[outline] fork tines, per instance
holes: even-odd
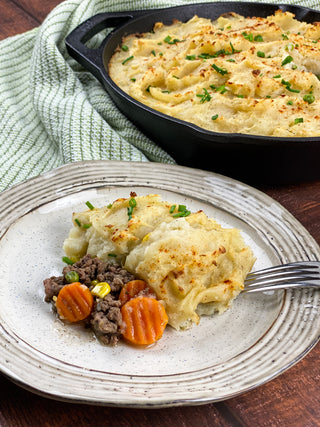
[[[303,262],[298,262],[286,264],[268,268],[248,274],[244,284],[245,286],[243,292],[249,292],[298,287],[320,287],[320,261],[301,261]]]

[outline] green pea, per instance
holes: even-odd
[[[77,272],[75,271],[70,271],[65,274],[65,279],[67,283],[69,283],[78,282],[79,280],[79,276]]]

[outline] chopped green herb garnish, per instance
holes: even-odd
[[[89,224],[84,224],[83,223],[82,228],[86,229],[90,228],[92,224],[88,223]]]
[[[184,217],[189,216],[191,213],[186,207],[185,205],[179,205],[178,208],[178,212],[172,216],[174,217],[172,218]]]
[[[222,85],[218,87],[217,87],[214,85],[210,85],[210,88],[216,92],[221,92],[219,93],[223,94],[229,90],[225,87],[224,83],[223,85]]]
[[[261,51],[257,51],[257,56],[263,58],[265,58],[265,53]]]
[[[282,79],[281,84],[283,84],[286,88],[288,91],[296,93],[300,93],[300,90],[292,89],[291,87],[291,83]]]
[[[244,98],[244,95],[240,94],[241,95],[237,95],[238,98]]]
[[[108,210],[109,209],[113,206],[112,205],[111,203],[107,205]]]
[[[76,217],[75,222],[79,227],[81,227],[81,223],[80,222]]]
[[[271,96],[270,95],[266,95],[266,98],[271,98]]]
[[[198,55],[198,58],[203,59],[215,58],[214,57],[214,55],[207,53],[202,53]]]
[[[111,257],[117,257],[117,254],[111,253],[109,253],[108,256]]]
[[[232,54],[241,52],[241,50],[236,50],[231,42],[230,41],[231,53]]]
[[[287,103],[287,105],[293,105],[293,101],[291,100],[290,99]]]
[[[212,64],[212,68],[216,71],[222,75],[228,74],[228,71],[226,69],[218,67],[216,64]]]
[[[168,35],[164,40],[164,42],[168,43],[169,44],[174,44],[179,43],[185,41],[185,40],[176,39],[176,38],[172,40],[172,37]]]
[[[188,60],[195,60],[196,58],[196,56],[194,55],[187,55],[186,58]]]
[[[167,90],[162,90],[162,93],[171,93],[171,91]]]
[[[286,34],[282,34],[283,41],[284,40],[288,40],[288,36]]]
[[[303,123],[304,119],[302,118],[297,118],[294,120],[294,124],[296,124]]]
[[[93,211],[94,207],[90,202],[91,201],[87,201],[86,204],[91,211],[92,209]]]
[[[211,96],[208,91],[204,88],[203,87],[204,94],[197,94],[196,96],[201,98],[200,104],[201,103],[207,102],[211,100]]]
[[[137,81],[136,80],[136,78],[131,78],[130,80],[133,82]]]
[[[245,39],[252,42],[253,40],[253,34],[245,32],[242,33],[242,34]]]
[[[178,79],[179,79],[181,78],[175,75],[174,75],[171,77]]]
[[[263,38],[262,35],[258,35],[254,37],[254,41],[259,42],[263,42]]]
[[[315,100],[315,98],[313,94],[309,93],[310,94],[306,94],[303,98],[303,100],[309,104],[313,103]]]
[[[122,65],[126,64],[126,63],[134,58],[134,56],[131,56],[127,58],[122,62]]]
[[[154,50],[152,50],[151,53],[153,56],[156,56],[156,54]]]
[[[287,64],[292,62],[293,61],[293,57],[289,55],[282,61],[281,66],[283,66]]]
[[[274,76],[272,77],[274,78],[281,78],[281,75],[279,74]]]
[[[74,263],[71,259],[66,256],[63,256],[62,259],[63,262],[69,265],[73,265]]]
[[[133,196],[129,201],[129,207],[127,208],[127,212],[129,220],[131,220],[132,219],[133,209],[136,207],[137,203],[135,198]]]
[[[231,58],[232,59],[227,59],[228,62],[237,62],[235,60]]]
[[[216,120],[218,118],[218,114],[214,115],[210,118],[213,120]]]
[[[150,87],[151,89],[152,85],[149,85],[146,89],[147,92],[150,92]]]
[[[129,49],[127,45],[122,45],[121,48],[123,51],[128,51]]]
[[[169,214],[170,213],[171,214],[175,211],[176,205],[172,205],[170,208]]]

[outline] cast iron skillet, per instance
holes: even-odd
[[[291,5],[276,5],[260,3],[228,2],[224,3],[211,3],[193,4],[162,9],[97,14],[76,28],[65,40],[69,54],[94,75],[102,84],[118,108],[150,138],[170,153],[179,164],[205,169],[224,174],[249,183],[269,183],[277,184],[304,181],[320,177],[320,137],[304,138],[290,138],[259,136],[231,133],[218,133],[205,130],[187,122],[177,119],[156,111],[135,100],[119,88],[111,79],[108,73],[108,63],[115,50],[121,43],[123,37],[129,34],[152,31],[155,21],[170,25],[173,19],[186,21],[195,15],[206,18],[215,19],[224,13],[233,11],[245,16],[258,16],[265,17],[280,9],[294,13],[297,19],[309,22],[320,21],[320,12],[305,8]],[[107,28],[114,28],[97,49],[91,49],[85,45],[91,38]]]

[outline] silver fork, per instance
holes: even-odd
[[[268,268],[247,274],[242,292],[254,292],[301,287],[307,287],[320,288],[320,261],[303,261],[299,262],[290,263]]]

